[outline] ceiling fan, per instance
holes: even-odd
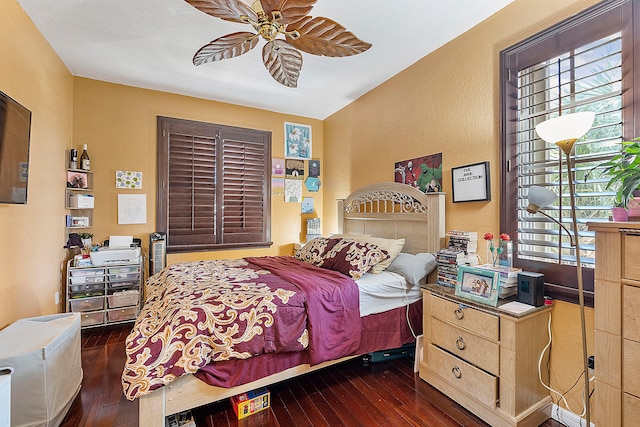
[[[258,44],[260,36],[267,41],[262,51],[264,65],[275,80],[288,87],[297,87],[297,82],[303,62],[300,50],[311,54],[332,57],[339,57],[355,55],[365,51],[371,47],[370,43],[361,40],[335,21],[324,17],[312,17],[308,15],[317,0],[257,0],[250,6],[240,0],[184,0],[191,5],[206,14],[228,21],[251,24],[257,33],[247,32],[235,32],[218,38],[200,48],[193,57],[193,64],[198,65],[239,56],[253,49]]]

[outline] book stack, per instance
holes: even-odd
[[[447,232],[448,240],[448,244],[447,248],[441,250],[436,254],[437,272],[437,283],[444,286],[453,287],[458,283],[458,265],[474,266],[478,265],[478,259],[476,254],[477,246],[477,233],[454,230]]]
[[[451,230],[446,233],[448,237],[448,247],[451,248],[462,249],[467,255],[471,254],[475,254],[477,251],[477,240],[478,242],[477,232],[464,231],[456,230]]]
[[[502,299],[506,298],[512,295],[517,295],[517,281],[518,273],[523,270],[521,268],[501,266],[494,266],[490,264],[485,264],[478,267],[481,268],[499,272],[500,276],[499,291],[499,298]]]

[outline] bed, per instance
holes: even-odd
[[[361,329],[361,339],[350,345],[343,336],[319,350],[314,349],[324,340],[318,339],[319,328],[309,326],[304,332],[284,330],[275,340],[291,347],[291,352],[265,353],[245,359],[235,358],[203,367],[194,374],[177,375],[154,390],[139,394],[139,426],[152,427],[163,425],[165,416],[210,403],[329,366],[371,351],[393,348],[398,339],[406,339],[406,332],[402,332],[389,343],[385,341],[385,331],[379,332],[375,329],[389,323],[388,317],[395,312],[406,312],[406,316],[419,324],[421,310],[419,296],[401,295],[406,305],[386,312],[383,302],[360,306],[361,295],[355,295],[357,319],[354,315],[353,292],[360,293],[359,287],[340,283],[338,287],[347,293],[335,299],[340,307],[334,307],[335,300],[327,301],[324,294],[319,296],[319,304],[311,305],[312,296],[305,296],[310,325],[312,315],[322,320],[324,326],[328,322],[331,330],[356,336],[357,332],[347,324]],[[339,236],[331,236],[318,244],[349,244],[354,236],[370,236],[374,239],[404,239],[401,255],[397,255],[397,260],[411,260],[411,255],[435,252],[444,246],[445,233],[444,220],[444,193],[424,194],[409,185],[394,183],[377,183],[358,189],[345,199],[338,201]],[[292,257],[254,257],[225,263],[239,263],[245,268],[247,261],[255,275],[274,269],[280,278],[289,279],[285,268],[279,272],[280,264],[289,264],[302,261]],[[387,286],[402,288],[403,284],[393,285],[393,272],[359,275],[357,281],[368,281],[373,294],[387,292],[373,286],[380,274],[387,273],[392,277]],[[297,298],[283,282],[278,289],[278,297],[270,299],[270,303]],[[328,277],[331,282],[341,280],[309,262],[309,273]],[[125,366],[125,373],[129,372],[127,381],[123,373],[123,386],[131,388],[131,378],[139,374],[138,367]],[[211,268],[207,263],[189,264],[189,271],[196,278],[201,268]],[[329,304],[338,317],[332,320],[313,307],[322,307],[323,311]],[[295,351],[296,341],[290,338],[292,333],[303,338],[298,340],[304,347],[304,351]],[[131,359],[147,357],[150,352],[140,347]],[[219,377],[214,364],[231,375],[232,379]],[[160,368],[161,373],[174,368],[174,363]],[[293,276],[297,276],[301,269],[297,263]],[[144,307],[155,304],[149,297]],[[267,373],[262,370],[256,366],[269,366]],[[366,257],[375,257],[375,251],[369,251]],[[308,248],[307,255],[313,257],[312,250]],[[300,282],[307,282],[310,277],[304,277]],[[337,341],[345,348],[336,348]],[[361,309],[369,315],[360,316]],[[136,395],[129,390],[124,394]],[[332,330],[330,322],[336,322]],[[255,350],[244,348],[249,353]]]

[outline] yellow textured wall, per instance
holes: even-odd
[[[313,158],[323,160],[323,134],[322,121],[161,92],[136,88],[81,78],[74,78],[74,97],[73,146],[79,149],[87,143],[94,177],[95,201],[93,234],[95,241],[102,241],[112,235],[132,235],[141,239],[145,248],[148,243],[148,234],[156,230],[155,222],[157,115],[270,131],[272,135],[272,154],[274,158],[284,158],[284,121],[312,125]],[[187,260],[231,258],[256,255],[274,255],[291,254],[293,243],[301,241],[301,233],[304,228],[300,203],[285,203],[283,195],[272,195],[271,237],[274,244],[269,250],[262,249],[171,254],[168,258],[169,263]],[[119,225],[117,217],[117,194],[145,194],[147,201],[147,223],[136,225]],[[143,190],[124,190],[115,188],[115,170],[138,171],[143,173]],[[317,216],[323,215],[323,188],[313,194],[303,190],[303,197],[313,197]],[[308,162],[304,163],[307,172]]]
[[[500,123],[499,52],[504,49],[594,4],[596,0],[568,0],[559,2],[554,0],[517,0],[510,5],[325,120],[325,201],[324,230],[330,232],[337,229],[336,210],[329,204],[337,198],[343,198],[360,186],[379,181],[394,181],[394,162],[436,153],[443,154],[443,190],[451,195],[451,168],[484,161],[490,161],[491,202],[452,203],[448,195],[446,210],[446,229],[462,229],[471,231],[499,233],[500,181]],[[557,333],[552,355],[552,379],[555,387],[565,390],[572,385],[582,365],[579,321],[575,305],[559,303],[554,309],[553,329]],[[593,331],[593,311],[588,309],[588,330]],[[568,396],[572,401],[581,395],[579,388]],[[589,332],[589,346],[592,350],[593,332]],[[581,404],[570,405],[580,413]]]
[[[27,205],[0,205],[0,329],[19,318],[43,315],[58,312],[59,307],[55,305],[54,293],[59,290],[61,279],[61,264],[65,255],[63,248],[64,202],[64,148],[71,142],[72,126],[72,76],[15,0],[2,0],[0,7],[0,89],[33,112],[30,142],[30,161]]]

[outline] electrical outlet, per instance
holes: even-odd
[[[60,294],[59,292],[55,292],[54,297],[55,304],[58,305],[60,304]]]
[[[588,368],[590,369],[594,369],[595,367],[595,356],[591,355],[593,356],[589,356],[588,361]]]

